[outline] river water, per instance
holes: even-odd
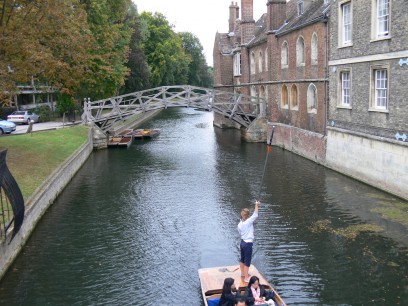
[[[23,251],[0,283],[0,305],[203,305],[197,272],[199,268],[237,264],[239,239],[236,229],[242,207],[252,207],[259,188],[267,145],[241,142],[239,131],[213,128],[211,113],[181,108],[166,110],[144,126],[161,128],[162,132],[155,140],[135,142],[129,149],[113,149],[95,152],[44,216]],[[260,216],[255,226],[256,236],[253,262],[273,285],[289,305],[408,305],[408,242],[407,228],[398,223],[384,219],[378,209],[386,205],[407,207],[407,203],[279,148],[273,148],[268,162],[262,194]]]

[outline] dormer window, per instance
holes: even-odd
[[[298,0],[297,2],[298,16],[302,15],[304,10],[304,5],[303,0]]]

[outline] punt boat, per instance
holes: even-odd
[[[248,284],[244,282],[244,277],[241,276],[239,265],[231,266],[208,268],[203,268],[198,270],[199,277],[201,285],[202,294],[205,306],[218,306],[225,278],[229,277],[235,279],[235,284],[238,288],[239,283],[239,292],[243,295]],[[271,285],[265,278],[256,268],[253,264],[249,269],[250,275],[259,277],[260,285],[264,286],[266,290],[273,291],[274,295],[273,299],[276,306],[286,306],[283,300]]]
[[[159,135],[160,134],[160,130],[158,129],[136,129],[133,134],[134,138],[136,139],[149,138],[153,138]]]
[[[128,147],[132,144],[133,138],[133,130],[132,130],[126,129],[128,130],[124,130],[118,134],[114,136],[109,138],[108,145],[108,147]]]

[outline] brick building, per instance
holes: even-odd
[[[277,126],[274,143],[319,162],[323,162],[325,155],[325,135],[327,79],[325,75],[327,63],[328,30],[327,15],[329,8],[329,1],[321,0],[268,0],[266,6],[266,12],[256,22],[253,17],[253,0],[241,0],[241,16],[239,20],[239,9],[237,3],[231,2],[228,33],[217,33],[214,48],[214,60],[215,88],[263,97],[267,99],[267,105],[260,105],[257,112],[268,119],[269,123]]]
[[[408,105],[407,101],[408,91],[406,84],[408,73],[408,6],[405,0],[368,0],[364,1],[348,0],[340,0],[332,4],[330,23],[332,30],[330,34],[330,102],[327,153],[327,165],[362,180],[408,198],[408,145]]]

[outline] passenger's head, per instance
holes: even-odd
[[[259,286],[259,278],[256,276],[252,276],[249,281],[248,286],[249,288],[253,287],[251,288],[257,289]]]
[[[245,208],[241,210],[241,218],[244,220],[248,219],[250,211],[248,208]]]
[[[233,290],[231,289],[235,289],[234,280],[233,278],[226,278],[224,281],[223,288],[222,292],[225,293],[229,293]]]
[[[238,298],[235,303],[236,306],[245,306],[246,304],[245,299],[243,298]]]

